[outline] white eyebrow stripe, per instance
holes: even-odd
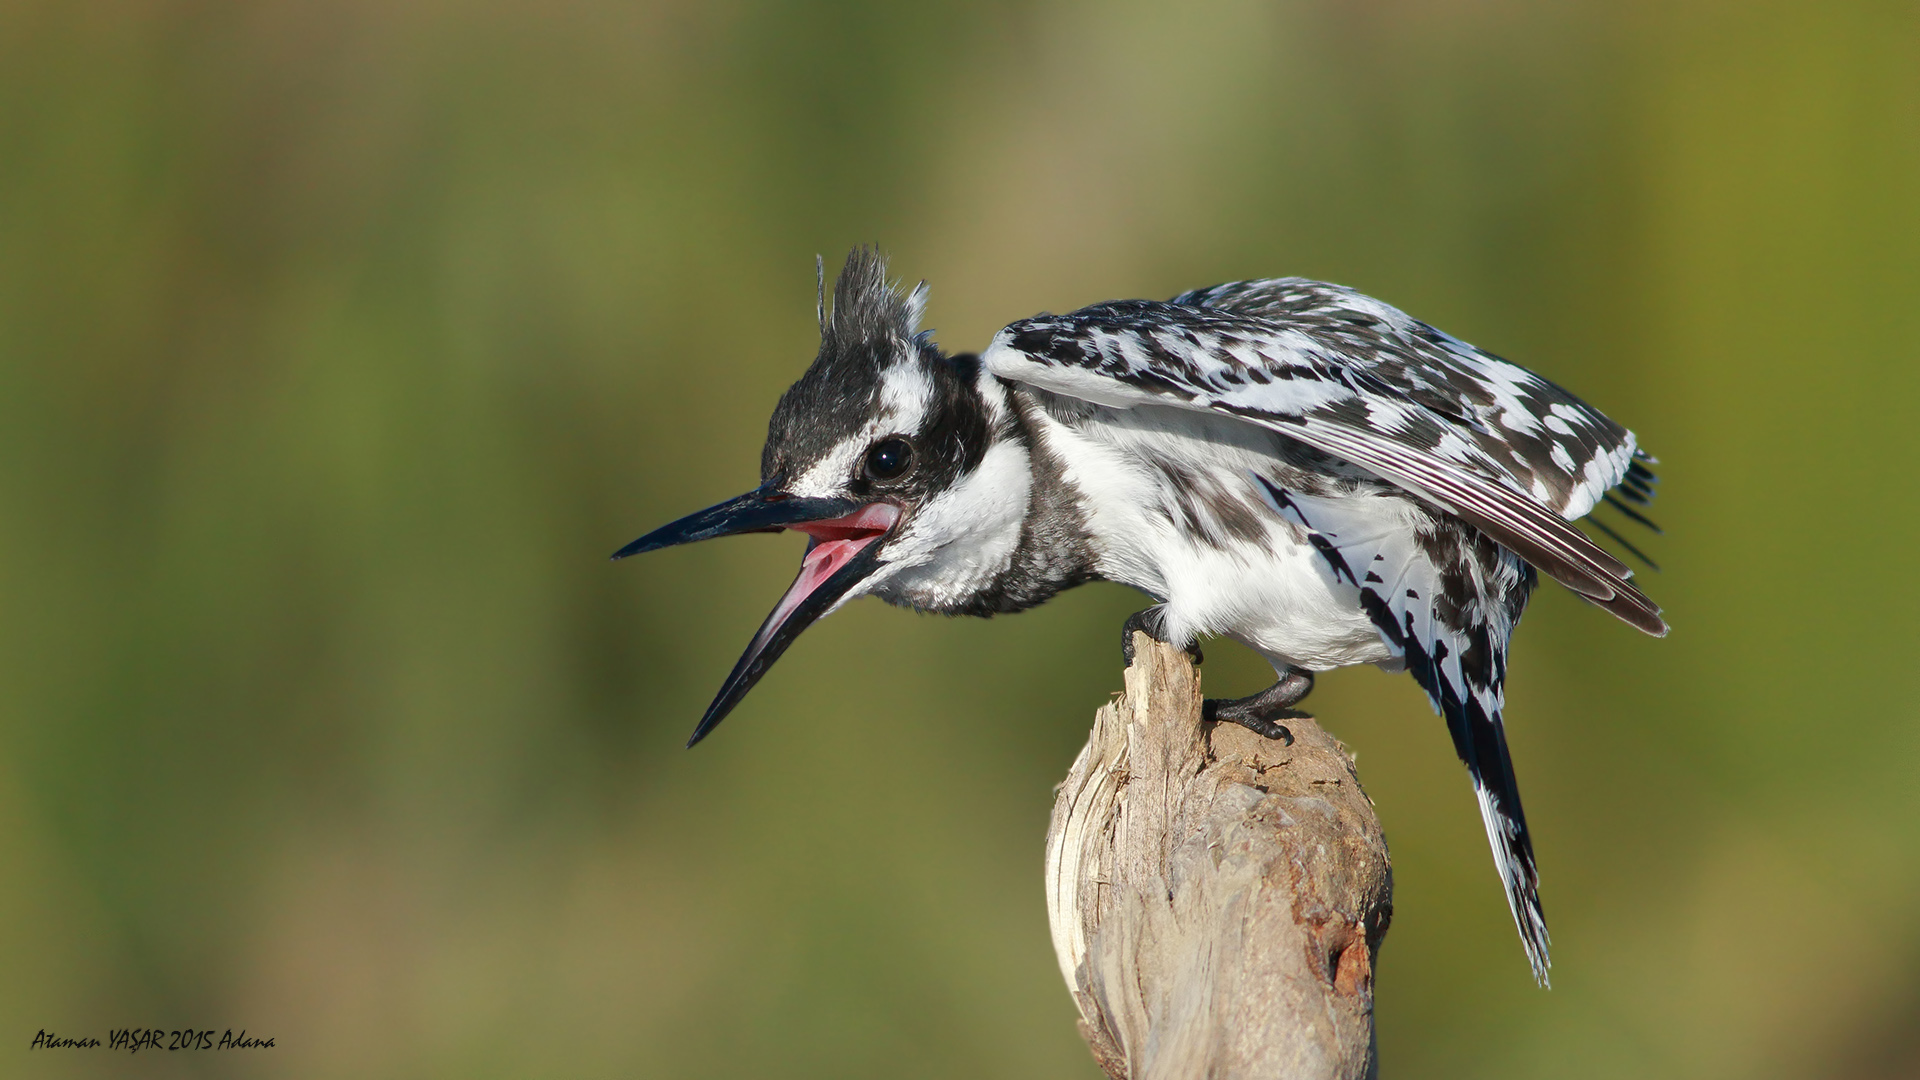
[[[871,432],[863,432],[839,442],[797,478],[786,486],[789,493],[802,497],[837,497],[845,494],[856,464],[872,438]]]
[[[912,433],[920,428],[933,402],[936,390],[931,376],[919,363],[893,365],[882,375],[878,397],[878,415],[891,423],[893,431]]]

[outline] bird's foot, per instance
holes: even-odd
[[[1163,644],[1173,644],[1165,638],[1164,619],[1161,609],[1156,606],[1133,613],[1123,622],[1123,633],[1122,648],[1125,667],[1132,667],[1135,658],[1134,633],[1138,631]],[[1184,649],[1190,656],[1195,667],[1201,665],[1205,656],[1196,640],[1184,644]]]
[[[1203,704],[1203,720],[1236,723],[1266,738],[1282,740],[1290,746],[1294,740],[1291,732],[1278,721],[1288,719],[1311,719],[1310,715],[1290,708],[1310,694],[1314,684],[1313,673],[1291,667],[1284,676],[1272,686],[1260,693],[1237,699],[1207,699]]]

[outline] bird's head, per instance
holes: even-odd
[[[830,313],[820,304],[820,351],[806,373],[783,394],[771,418],[758,488],[648,533],[614,554],[615,559],[699,540],[748,532],[799,531],[811,537],[798,575],[756,634],[688,741],[695,744],[725,717],[805,628],[853,598],[871,593],[894,603],[936,610],[953,608],[981,589],[1010,558],[1027,505],[1029,458],[1005,395],[972,356],[948,357],[918,325],[927,294],[924,283],[908,292],[887,281],[885,259],[863,247],[851,253],[835,285]]]

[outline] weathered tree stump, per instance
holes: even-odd
[[[1047,840],[1046,884],[1052,934],[1063,974],[1079,1009],[1081,1030],[1101,1067],[1116,1080],[1374,1077],[1377,1069],[1371,1000],[1373,963],[1391,917],[1391,873],[1383,834],[1345,748],[1311,720],[1288,721],[1294,743],[1265,739],[1237,725],[1202,723],[1200,677],[1184,652],[1137,634],[1136,663],[1125,672],[1125,692],[1097,713],[1090,739],[1058,791]]]

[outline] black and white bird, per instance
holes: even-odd
[[[1572,524],[1605,499],[1637,521],[1655,480],[1633,434],[1554,384],[1347,288],[1293,277],[1225,284],[1160,301],[1115,301],[1007,325],[980,355],[945,355],[919,326],[928,291],[891,284],[877,252],[853,251],[820,313],[819,355],[773,411],[757,489],[666,526],[620,549],[615,558],[722,535],[792,529],[811,537],[798,577],[762,625],[691,736],[690,747],[720,723],[807,625],[863,594],[926,612],[988,616],[1027,609],[1081,583],[1102,580],[1133,586],[1158,603],[1127,622],[1179,646],[1224,634],[1268,658],[1279,678],[1260,695],[1208,704],[1209,714],[1278,738],[1319,671],[1363,663],[1409,672],[1431,698],[1471,776],[1506,897],[1537,979],[1545,984],[1549,960],[1535,864],[1501,721],[1508,641],[1541,571],[1643,632],[1665,635],[1660,609],[1631,583],[1631,571]]]

